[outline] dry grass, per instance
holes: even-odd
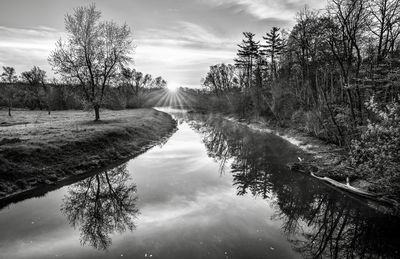
[[[168,134],[175,127],[175,123],[169,115],[152,109],[139,109],[135,110],[111,111],[101,111],[101,122],[93,122],[93,114],[80,111],[56,111],[49,115],[43,111],[14,111],[12,117],[8,117],[6,110],[0,110],[0,197],[24,189],[29,189],[38,185],[53,182],[67,177],[103,167],[110,163],[132,156],[140,152],[143,148],[152,144]]]

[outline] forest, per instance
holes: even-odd
[[[213,64],[202,81],[202,90],[190,94],[196,99],[194,106],[201,110],[234,114],[241,118],[257,120],[266,119],[272,124],[296,129],[341,147],[348,154],[346,164],[353,178],[362,178],[376,183],[391,193],[397,193],[400,181],[400,105],[399,101],[400,57],[400,1],[396,0],[330,0],[324,11],[313,10],[306,7],[298,12],[295,25],[290,30],[274,27],[263,35],[257,36],[250,32],[244,32],[242,42],[237,45],[237,53],[233,64]]]

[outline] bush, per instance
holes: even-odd
[[[281,119],[282,120],[288,120],[291,118],[292,114],[296,112],[298,110],[299,106],[298,100],[297,100],[295,96],[290,93],[282,93],[276,96],[273,96],[273,113],[277,115],[277,117]]]
[[[305,128],[307,131],[307,132],[311,133],[315,136],[320,136],[322,130],[321,129],[322,126],[319,119],[320,118],[319,111],[315,110],[311,110],[313,111],[307,111],[305,114]]]
[[[362,133],[360,139],[351,141],[350,154],[350,160],[351,164],[355,169],[356,174],[361,177],[365,178],[375,183],[381,190],[399,193],[400,179],[400,156],[399,152],[400,148],[400,107],[399,103],[391,103],[379,108],[372,97],[367,104],[368,109],[376,115],[376,122],[369,121],[367,126]]]
[[[304,128],[304,123],[306,118],[305,113],[303,110],[298,110],[294,112],[291,117],[291,123],[299,128]]]

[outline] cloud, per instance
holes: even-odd
[[[31,47],[43,49],[49,48],[46,44],[50,44],[50,42],[53,46],[56,40],[64,34],[59,32],[52,28],[42,26],[33,28],[16,28],[12,27],[0,26],[0,43],[2,47],[9,47],[13,44],[17,44],[17,46],[22,48],[27,47]]]
[[[201,78],[206,72],[209,66],[216,63],[227,62],[231,62],[236,50],[236,46],[233,40],[218,36],[211,31],[197,24],[184,21],[179,21],[167,29],[153,29],[142,32],[138,37],[136,53],[134,58],[137,69],[147,73],[164,76],[170,84],[175,85],[193,87],[198,87]]]
[[[176,21],[171,27],[154,29],[149,29],[143,32],[139,36],[139,41],[143,43],[154,45],[154,44],[169,45],[174,45],[179,44],[180,46],[196,48],[218,49],[223,48],[229,48],[234,46],[231,39],[225,38],[227,37],[218,36],[210,30],[208,30],[202,26],[197,24],[185,21]]]
[[[137,37],[136,43],[137,47],[134,55],[135,67],[142,72],[152,74],[155,76],[162,75],[170,84],[197,87],[199,86],[200,79],[206,72],[209,66],[216,63],[226,62],[230,62],[235,53],[235,45],[233,40],[218,36],[210,30],[197,24],[185,21],[176,21],[169,27],[143,30]],[[46,60],[54,46],[55,42],[60,38],[66,39],[66,34],[49,27],[19,28],[0,26],[0,65],[14,66],[18,73],[28,70],[33,66],[36,65],[46,70],[49,77],[54,76],[50,66]]]
[[[196,50],[189,48],[183,47],[178,44],[174,45],[158,46],[147,45],[137,47],[135,58],[135,65],[137,69],[147,73],[151,73],[155,76],[160,75],[166,79],[170,85],[174,85],[192,87],[197,86],[198,88],[201,77],[205,75],[209,65],[224,62],[230,62],[233,56],[232,52],[228,50],[214,50],[200,49]]]
[[[52,76],[51,70],[47,61],[50,51],[54,48],[56,40],[64,34],[49,27],[19,28],[0,26],[0,64],[3,65],[15,67],[18,73],[25,71],[36,65],[39,66],[47,71],[49,76]]]
[[[310,0],[306,1],[298,0],[236,0],[200,0],[204,3],[210,4],[214,6],[221,7],[234,7],[237,12],[245,12],[260,20],[267,19],[289,19],[293,18],[295,14],[307,4],[308,5],[318,8],[322,8],[326,5],[326,1],[316,0]]]

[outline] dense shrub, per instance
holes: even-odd
[[[399,103],[394,102],[379,108],[377,104],[372,97],[367,106],[369,109],[377,118],[375,122],[370,121],[362,133],[360,138],[351,142],[350,161],[356,172],[360,177],[366,178],[376,183],[383,189],[393,189],[396,193],[400,192],[398,188],[400,184],[400,107]]]
[[[275,90],[275,94],[274,92],[272,97],[273,107],[273,112],[279,119],[284,120],[290,120],[292,115],[299,109],[299,106],[295,96],[293,94],[287,93],[283,93],[277,94]]]
[[[305,116],[305,112],[302,110],[296,110],[291,116],[291,123],[298,128],[302,129],[304,126]]]

